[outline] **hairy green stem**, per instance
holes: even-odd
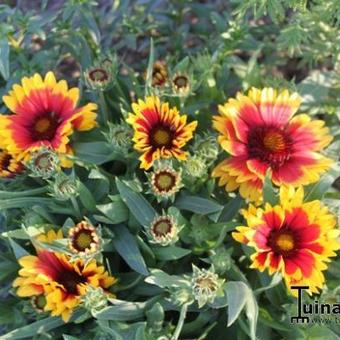
[[[172,340],[178,340],[182,329],[183,327],[185,318],[187,313],[188,307],[191,304],[187,302],[188,303],[183,304],[182,308],[181,308],[179,320],[174,333],[171,339]]]

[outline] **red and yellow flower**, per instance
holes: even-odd
[[[43,79],[38,73],[31,77],[24,77],[21,82],[21,85],[15,84],[9,94],[3,97],[3,101],[11,112],[11,115],[0,115],[0,135],[8,152],[16,156],[18,160],[28,160],[32,152],[43,147],[47,147],[56,151],[61,158],[62,166],[71,166],[72,164],[66,157],[67,154],[72,154],[72,149],[70,145],[70,137],[75,130],[84,131],[92,129],[96,124],[96,104],[90,103],[82,107],[76,107],[79,97],[79,88],[73,88],[69,89],[65,80],[57,81],[53,73],[49,71]]]
[[[268,171],[274,185],[291,185],[295,187],[312,183],[318,181],[320,175],[330,167],[333,161],[318,153],[331,142],[332,138],[328,133],[328,128],[324,127],[324,122],[320,120],[312,120],[307,114],[300,114],[293,117],[300,105],[301,99],[297,93],[290,94],[287,90],[279,92],[271,88],[257,89],[252,87],[247,96],[237,93],[236,99],[230,99],[226,104],[218,106],[220,115],[214,117],[213,126],[220,134],[218,140],[223,149],[230,153],[231,157],[221,162],[213,171],[212,176],[219,178],[219,186],[225,186],[226,191],[233,191],[238,189],[242,197],[255,201],[261,200],[264,177]]]
[[[0,178],[12,178],[16,176],[18,174],[22,172],[23,168],[23,167],[22,163],[16,160],[11,154],[7,152],[7,150],[0,148]]]
[[[174,157],[180,160],[185,160],[187,156],[187,152],[183,151],[182,148],[192,137],[197,125],[196,121],[187,124],[187,115],[181,115],[176,108],[169,108],[169,103],[161,103],[158,97],[153,96],[145,98],[145,101],[139,100],[138,103],[133,103],[132,108],[134,112],[129,115],[127,122],[133,126],[134,130],[134,135],[133,140],[135,144],[133,148],[144,154],[139,158],[141,162],[140,168],[148,169],[153,165],[154,161],[163,158],[169,158]]]
[[[288,288],[293,285],[309,285],[309,293],[317,293],[322,287],[325,281],[323,273],[331,257],[336,256],[335,250],[340,249],[340,242],[338,238],[340,230],[335,228],[337,219],[317,200],[303,203],[304,193],[302,186],[295,190],[292,186],[287,187],[282,186],[280,190],[280,204],[273,206],[267,203],[263,209],[250,205],[248,209],[242,211],[248,226],[241,226],[236,228],[237,232],[232,233],[234,239],[255,249],[255,253],[251,255],[252,264],[250,268],[255,268],[261,271],[268,269],[270,274],[281,272]]]
[[[86,263],[80,259],[71,262],[69,256],[39,248],[37,250],[37,256],[25,256],[19,259],[19,264],[23,267],[19,271],[19,277],[13,282],[13,286],[17,288],[17,295],[21,297],[32,297],[44,295],[46,302],[43,310],[50,311],[52,316],[61,316],[64,321],[68,321],[74,309],[81,304],[81,298],[86,295],[88,287],[107,289],[116,282],[116,278],[112,277],[106,272],[104,267],[99,265],[94,259]],[[56,239],[60,238],[60,233],[50,232],[46,235],[42,235],[38,236],[39,241],[50,242]]]

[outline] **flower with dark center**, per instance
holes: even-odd
[[[66,157],[67,154],[71,154],[72,150],[69,143],[70,137],[75,130],[83,131],[92,129],[96,124],[96,104],[90,103],[82,107],[77,108],[77,104],[79,97],[79,89],[75,88],[69,89],[65,79],[57,82],[53,73],[49,71],[43,79],[38,73],[29,78],[23,77],[21,85],[15,84],[9,94],[3,97],[3,101],[12,113],[9,115],[0,115],[0,137],[7,150],[19,159],[29,160],[33,152],[43,147],[49,148],[58,154],[63,167],[69,167],[73,165]]]
[[[179,229],[176,222],[172,216],[168,215],[163,215],[155,218],[151,225],[149,230],[150,240],[151,243],[155,243],[164,246],[175,243],[178,239],[178,235]]]
[[[45,250],[39,250],[37,256],[28,255],[20,258],[19,263],[23,268],[18,272],[20,276],[13,282],[13,286],[17,288],[17,295],[23,297],[39,297],[44,296],[46,300],[44,307],[44,311],[50,311],[52,316],[61,316],[66,323],[68,321],[74,309],[78,307],[82,301],[82,297],[86,295],[88,287],[101,288],[105,291],[117,280],[108,274],[103,267],[98,265],[95,259],[86,263],[80,259],[70,262],[70,258],[65,255]]]
[[[176,94],[186,96],[190,91],[191,86],[189,78],[187,75],[179,73],[177,73],[173,76],[172,81],[172,86],[173,90]]]
[[[96,229],[93,225],[86,221],[82,221],[74,227],[69,230],[69,242],[68,244],[71,251],[79,255],[88,255],[93,254],[97,252],[100,246],[100,239]]]
[[[273,207],[267,203],[264,209],[250,205],[248,210],[243,210],[243,214],[247,221],[248,226],[241,226],[236,228],[237,232],[232,234],[235,240],[246,244],[256,250],[251,257],[252,263],[251,267],[263,271],[267,268],[270,274],[280,272],[283,276],[289,289],[293,285],[309,286],[308,293],[316,293],[322,288],[325,279],[323,273],[331,257],[336,256],[335,250],[340,249],[340,241],[336,238],[340,235],[340,230],[336,229],[336,218],[317,199],[303,204],[303,191],[302,187],[296,190],[292,187],[280,187],[280,204]]]
[[[140,100],[132,105],[134,113],[131,113],[126,121],[133,126],[134,132],[133,142],[135,143],[134,148],[143,154],[140,158],[141,163],[140,167],[144,169],[149,169],[156,160],[163,158],[169,158],[173,157],[184,161],[188,154],[182,150],[183,146],[193,137],[193,133],[197,125],[196,121],[187,124],[187,116],[181,115],[176,108],[169,108],[169,103],[161,103],[158,97],[153,96],[145,98],[145,101]]]
[[[213,125],[220,134],[218,140],[222,148],[232,155],[220,163],[213,171],[212,176],[219,178],[219,185],[224,186],[228,192],[239,189],[241,196],[250,200],[260,202],[262,198],[262,191],[264,179],[267,173],[275,185],[291,185],[295,187],[310,184],[319,180],[320,175],[330,167],[333,161],[319,153],[331,142],[332,138],[328,133],[328,128],[324,127],[324,122],[319,120],[312,120],[307,114],[300,114],[293,117],[302,100],[297,93],[290,94],[287,90],[279,92],[271,88],[257,89],[252,87],[247,96],[238,93],[235,99],[230,99],[226,104],[218,106],[220,115],[214,117]]]
[[[0,149],[0,178],[12,178],[19,174],[23,171],[23,166],[21,162],[16,160],[13,156],[4,149]]]
[[[36,177],[40,177],[44,179],[50,178],[56,174],[60,169],[60,161],[58,156],[53,150],[46,148],[42,148],[42,149],[32,153],[31,159],[24,165],[31,171],[31,176]]]
[[[177,171],[169,165],[159,165],[157,169],[152,172],[150,178],[151,189],[154,194],[160,199],[165,199],[173,197],[179,190],[182,185],[182,178],[181,171]]]
[[[95,66],[88,69],[84,72],[84,77],[86,86],[90,89],[95,90],[103,90],[107,88],[113,80],[113,76],[109,69],[105,67]]]

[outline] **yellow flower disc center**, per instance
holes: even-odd
[[[217,286],[213,279],[211,277],[207,276],[203,277],[200,277],[196,279],[196,284],[201,288],[199,289],[206,290],[212,290],[212,291],[216,290]]]
[[[49,118],[44,117],[39,119],[38,119],[35,124],[35,130],[39,133],[43,133],[47,131],[50,127],[51,126],[51,122]]]
[[[107,80],[108,80],[108,76],[107,72],[103,69],[95,69],[89,72],[89,76],[92,81],[97,81],[101,82]]]
[[[74,240],[74,242],[77,248],[81,250],[86,250],[84,249],[90,248],[91,244],[93,240],[92,239],[91,233],[86,231],[81,231],[76,236]]]
[[[165,236],[170,232],[172,227],[171,222],[167,219],[165,220],[161,220],[155,224],[153,230],[156,235],[161,236]]]
[[[277,237],[276,244],[279,249],[286,252],[292,250],[294,247],[294,240],[292,235],[285,233],[283,233]]]
[[[162,173],[157,176],[156,182],[155,184],[160,191],[167,191],[171,190],[174,185],[175,181],[174,176],[168,173]]]
[[[169,145],[171,141],[171,136],[170,131],[164,128],[156,128],[154,132],[152,134],[152,140],[156,147],[160,147]]]
[[[276,131],[268,131],[265,135],[263,141],[264,146],[269,150],[272,151],[277,152],[284,151],[286,147],[285,139],[283,135],[280,132]]]

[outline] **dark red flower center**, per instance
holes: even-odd
[[[297,247],[297,242],[298,244],[296,237],[290,228],[282,228],[277,230],[273,230],[269,236],[268,242],[268,246],[272,249],[274,253],[287,257],[294,253]]]
[[[108,74],[104,69],[96,68],[98,69],[94,69],[89,72],[89,76],[92,81],[97,81],[102,82],[108,80]]]
[[[175,187],[176,183],[176,178],[175,174],[165,170],[163,170],[155,174],[154,180],[154,184],[157,189],[161,192],[168,192],[172,190]]]
[[[12,156],[6,152],[0,151],[0,170],[7,170],[10,164],[11,158],[12,160]]]
[[[49,112],[44,114],[37,117],[36,119],[33,123],[33,125],[31,129],[31,136],[34,141],[52,141],[56,134],[56,132],[60,124],[60,120],[58,116],[53,112]]]
[[[172,144],[173,137],[173,133],[169,127],[163,126],[157,126],[151,129],[150,135],[151,143],[154,148],[159,148],[163,147],[167,148],[171,148]]]
[[[86,279],[85,278],[74,271],[65,271],[67,270],[60,272],[56,280],[58,283],[62,285],[69,294],[77,295],[78,294],[77,285],[79,284],[86,283]]]
[[[168,235],[171,231],[172,227],[172,223],[170,219],[168,218],[160,218],[160,219],[156,221],[152,228],[153,232],[158,236],[164,236]]]
[[[247,145],[249,157],[252,158],[258,159],[266,163],[275,169],[281,166],[290,158],[292,142],[289,136],[282,130],[278,128],[274,127],[256,127],[251,129],[248,135],[248,140]]]
[[[177,76],[173,81],[176,87],[180,88],[184,88],[187,87],[188,83],[188,81],[187,77],[183,76]]]

